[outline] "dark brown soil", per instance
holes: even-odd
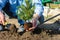
[[[41,28],[45,27],[45,29],[44,30],[38,29],[39,30],[36,29],[35,31],[31,32],[25,32],[21,34],[23,35],[20,35],[21,33],[20,34],[15,32],[5,31],[1,31],[0,34],[0,40],[60,40],[60,35],[57,31],[57,33],[53,31],[51,32],[47,31],[50,29],[54,28],[53,29],[56,27],[60,27],[58,24],[50,22],[46,22],[48,23],[44,23],[41,27]],[[11,19],[10,22],[11,23],[12,22],[12,24],[16,24],[17,27],[17,21],[15,19]],[[15,21],[11,21],[11,20],[15,20]],[[48,30],[46,30],[47,28]],[[53,34],[53,32],[54,32],[54,33]]]

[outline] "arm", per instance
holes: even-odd
[[[42,3],[42,1],[40,0],[35,0],[34,4],[35,2],[35,12],[34,10],[35,14],[38,14],[38,16],[41,16],[44,10]]]
[[[44,9],[43,8],[41,0],[34,0],[36,1],[33,0],[33,2],[35,5],[35,11],[34,11],[32,23],[33,23],[33,27],[28,30],[35,29],[37,26],[37,21],[40,17],[42,14]]]
[[[0,24],[4,24],[4,16],[2,10],[2,9],[5,5],[7,2],[7,0],[0,0]]]

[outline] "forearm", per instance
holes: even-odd
[[[43,8],[41,0],[33,0],[33,2],[35,6],[35,8],[32,20],[33,27],[28,29],[31,30],[36,28],[38,24],[37,23],[38,20],[42,14],[44,9]]]
[[[41,17],[37,14],[34,14],[32,19],[34,20],[32,20],[33,26],[37,27],[37,20]]]
[[[33,3],[35,3],[35,8],[34,13],[39,15],[40,16],[43,14],[44,10],[42,3],[42,1],[41,0],[37,0]]]

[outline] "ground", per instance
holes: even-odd
[[[46,22],[43,25],[40,26],[39,24],[39,26],[41,29],[37,30],[37,29],[34,32],[31,32],[29,31],[29,32],[25,32],[22,35],[18,33],[15,33],[15,32],[10,32],[10,31],[2,31],[0,32],[0,40],[60,40],[60,34],[59,34],[59,31],[56,30],[56,32],[54,32],[55,30],[51,32],[50,32],[51,31],[50,29],[54,29],[60,27],[60,25],[57,23],[55,22],[56,20],[55,20],[56,18],[55,19],[52,19]],[[9,23],[15,24],[18,27],[20,25],[18,24],[17,19],[6,19]],[[43,29],[43,30],[42,30]],[[48,30],[49,30],[49,31]]]
[[[60,40],[60,34],[50,34],[45,32],[47,31],[39,30],[35,30],[37,31],[33,33],[29,32],[25,32],[25,33],[21,35],[17,33],[13,32],[15,33],[8,31],[4,31],[0,32],[0,40]],[[46,26],[50,27],[54,25],[54,26],[58,24],[49,23],[49,24],[46,23],[45,25],[45,22],[42,26],[46,27]],[[16,19],[11,19],[14,20]]]

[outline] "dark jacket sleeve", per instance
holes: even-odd
[[[1,11],[3,7],[4,7],[7,2],[7,0],[0,0],[0,11]]]

